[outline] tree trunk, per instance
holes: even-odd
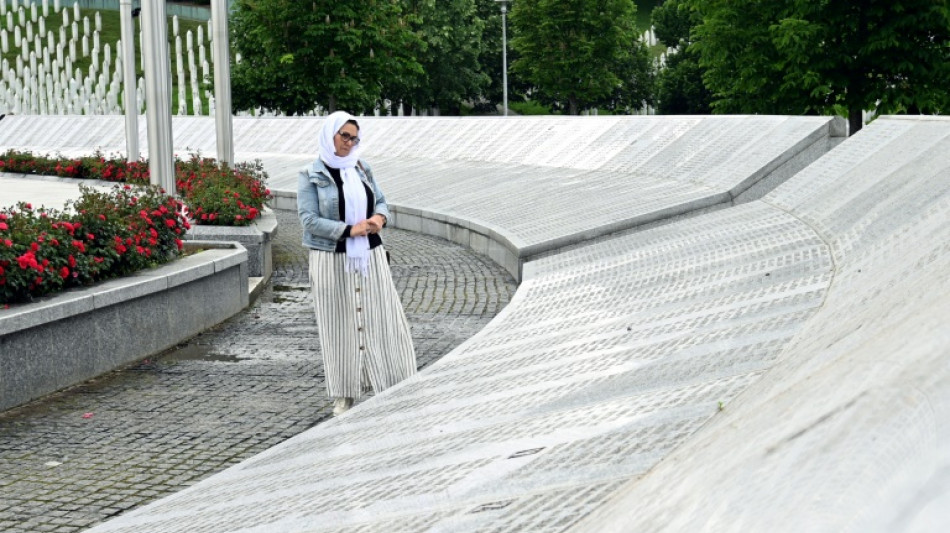
[[[853,106],[849,108],[849,136],[853,135],[859,131],[863,126],[863,109],[859,106]]]
[[[569,105],[569,114],[573,116],[579,114],[578,107],[578,102],[576,98],[570,97],[568,101]]]
[[[336,111],[336,99],[334,95],[330,95],[329,97],[328,106],[328,113],[332,113]]]

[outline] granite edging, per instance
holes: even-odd
[[[0,310],[0,410],[9,409],[63,388],[71,386],[167,349],[229,318],[249,305],[247,265],[248,257],[246,249],[237,243],[191,241],[185,248],[203,250],[153,269],[40,299],[35,302]]]

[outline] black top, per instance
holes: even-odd
[[[336,185],[338,190],[339,204],[339,214],[340,220],[345,220],[345,200],[343,186],[343,181],[339,169],[330,167],[325,165]],[[375,203],[375,196],[373,192],[366,184],[362,182],[367,196],[367,211],[366,218],[370,218],[373,215]],[[336,244],[335,253],[346,253],[346,239],[350,237],[351,225],[347,225],[340,239]],[[381,237],[377,234],[368,234],[370,250],[382,244]]]

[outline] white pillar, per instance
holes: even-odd
[[[217,145],[217,158],[219,162],[227,162],[230,166],[234,161],[232,120],[230,64],[228,29],[228,9],[227,0],[211,0],[213,32],[211,34],[214,69],[215,114]]]
[[[132,162],[139,160],[138,129],[138,108],[135,81],[134,42],[134,22],[131,11],[132,9],[131,0],[120,0],[120,12],[121,46],[123,89],[122,95],[125,111],[125,123],[127,151],[127,161]]]
[[[171,89],[169,52],[164,0],[142,0],[142,26],[143,42],[142,55],[145,59],[145,75],[147,130],[151,183],[162,186],[168,194],[175,194],[175,176],[171,108]]]

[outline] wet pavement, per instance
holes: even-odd
[[[279,230],[274,245],[275,275],[254,304],[242,313],[166,353],[10,411],[0,413],[0,531],[14,533],[81,531],[109,518],[175,492],[304,431],[331,416],[332,406],[323,389],[323,372],[308,288],[306,251],[300,246],[300,232],[295,213],[278,210]],[[425,367],[480,330],[506,305],[517,287],[511,276],[488,258],[445,240],[399,230],[386,230],[383,236],[392,255],[392,270],[411,328],[420,367]]]

